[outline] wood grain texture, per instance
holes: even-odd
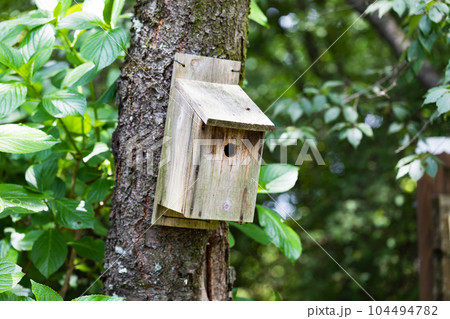
[[[195,229],[201,229],[216,230],[219,225],[219,221],[207,220],[203,220],[193,219],[187,218],[183,215],[167,208],[163,206],[159,206],[159,210],[160,216],[158,219],[157,224],[163,226],[184,228]]]
[[[186,54],[177,53],[174,58],[180,63],[175,63],[172,75],[170,95],[164,134],[164,140],[160,162],[164,164],[159,170],[155,198],[155,203],[152,218],[152,224],[168,226],[166,219],[162,220],[163,206],[182,214],[185,209],[186,197],[191,196],[196,188],[197,179],[192,179],[195,169],[193,171],[193,162],[194,140],[199,136],[203,122],[196,114],[185,97],[177,88],[175,84],[178,79],[192,79],[217,83],[237,84],[240,76],[232,69],[240,69],[240,62]],[[195,223],[195,221],[183,222],[181,218],[172,218],[169,226],[176,227],[203,228],[210,229],[219,225],[215,223],[206,224],[202,222]]]
[[[222,84],[200,81],[177,79],[175,82],[175,87],[204,123],[208,125],[256,131],[272,131],[276,128],[271,121],[247,95],[240,86],[236,85]]]
[[[240,222],[253,222],[259,175],[264,133],[205,125],[199,135],[199,141],[208,143],[202,146],[194,147],[193,169],[195,174],[191,174],[190,181],[197,180],[195,187],[186,199],[182,212],[186,217],[211,220],[222,220]],[[225,145],[233,148],[234,156],[228,157],[225,153]]]

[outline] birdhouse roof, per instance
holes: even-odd
[[[239,85],[222,84],[216,83],[183,79],[177,79],[175,83],[176,92],[182,95],[182,100],[186,101],[205,124],[215,126],[256,131],[273,131],[275,127],[271,121],[247,95]]]

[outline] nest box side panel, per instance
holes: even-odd
[[[198,163],[190,180],[197,180],[192,197],[187,197],[186,206],[183,212],[186,217],[210,220],[223,220],[239,222],[253,222],[263,143],[264,132],[240,130],[205,125],[201,135],[203,139],[211,140],[212,145],[204,145],[197,149],[199,154],[195,154],[198,158]]]
[[[241,66],[240,61],[235,61],[177,53],[174,58],[183,64],[174,63],[166,122],[164,138],[166,142],[163,144],[161,160],[162,165],[159,170],[152,217],[152,224],[176,227],[207,229],[214,229],[218,227],[218,222],[184,218],[180,213],[185,204],[187,194],[190,190],[189,183],[191,174],[190,169],[191,153],[192,149],[187,140],[194,137],[190,135],[196,125],[202,124],[200,120],[195,114],[189,104],[179,93],[174,86],[175,80],[179,78],[228,84],[239,84],[239,73],[231,70],[239,70]],[[181,161],[174,166],[166,163]],[[163,201],[168,207],[164,206]],[[186,124],[184,128],[182,123]],[[180,151],[182,149],[187,152]]]
[[[195,137],[191,134],[193,126],[201,125],[201,121],[195,114],[191,108],[184,102],[179,94],[176,91],[173,95],[172,103],[175,104],[169,117],[166,118],[167,133],[164,137],[165,141],[163,145],[163,155],[160,162],[160,166],[162,190],[164,190],[161,194],[159,204],[177,212],[181,212],[183,207],[187,189],[189,188],[188,181],[189,163],[190,153],[192,149],[191,144]]]

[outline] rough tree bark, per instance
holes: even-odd
[[[119,108],[119,122],[113,137],[113,150],[116,168],[116,183],[112,200],[111,226],[108,235],[105,259],[104,294],[124,296],[128,300],[229,300],[232,282],[228,262],[228,230],[226,224],[222,224],[217,231],[210,231],[151,226],[151,217],[157,174],[156,165],[159,161],[172,71],[173,61],[168,58],[179,52],[244,61],[246,52],[248,27],[249,0],[187,0],[183,1],[137,0],[131,33],[131,45],[123,66],[117,88],[117,101]]]
[[[384,40],[388,43],[396,57],[400,57],[404,51],[409,47],[410,41],[405,38],[405,34],[402,29],[398,26],[397,22],[389,13],[380,18],[378,16],[378,11],[372,14],[366,15],[365,18],[377,31]],[[417,76],[418,79],[424,87],[429,88],[436,86],[441,77],[441,76],[428,61],[426,60]],[[369,4],[366,0],[348,0],[348,2],[353,8],[355,10],[361,13],[365,12]]]

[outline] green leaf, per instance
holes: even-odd
[[[9,47],[11,47],[15,45],[22,37],[22,33],[25,29],[25,26],[21,25],[18,25],[13,22],[15,20],[5,20],[7,21],[0,22],[0,41],[5,45]]]
[[[401,17],[405,11],[406,9],[406,2],[405,4],[404,0],[394,0],[393,3],[393,10]]]
[[[44,162],[40,164],[31,165],[26,171],[25,178],[29,185],[35,188],[40,191],[44,191],[45,190],[50,189],[56,177],[57,169],[57,162],[53,160],[49,160]]]
[[[348,124],[343,122],[339,122],[341,123],[336,123],[330,130],[329,132],[331,133],[336,131],[337,132],[341,131],[344,128],[348,126]]]
[[[438,23],[442,20],[445,15],[446,14],[442,13],[436,6],[430,10],[428,15],[431,21]]]
[[[355,123],[358,117],[358,113],[355,111],[353,107],[345,107],[343,110],[344,117],[348,122]]]
[[[432,25],[430,20],[425,14],[421,19],[419,23],[419,28],[424,35],[429,35],[432,29]]]
[[[233,248],[235,244],[235,239],[233,235],[229,230],[228,233],[228,238],[229,244],[229,248]]]
[[[424,102],[424,104],[436,103],[441,97],[449,91],[446,87],[437,87],[430,89],[427,93],[426,98]]]
[[[26,234],[13,231],[11,234],[11,244],[14,248],[15,249],[19,251],[30,251],[32,248],[35,241],[42,235],[44,231],[42,230],[33,230],[26,233]]]
[[[23,57],[19,51],[17,49],[13,48],[7,46],[1,42],[0,43],[0,63],[3,64],[13,70],[17,72],[19,69],[24,63]]]
[[[357,126],[361,132],[365,134],[365,135],[369,137],[373,137],[373,132],[372,128],[368,125],[364,123],[358,123]]]
[[[6,241],[6,239],[4,239],[0,241],[0,259],[4,259],[14,263],[17,262],[18,256],[18,252],[12,248],[9,241]]]
[[[13,153],[29,153],[36,152],[47,149],[58,143],[53,137],[48,135],[42,131],[22,125],[12,124],[7,124],[5,125],[0,125],[0,152]]]
[[[326,123],[329,123],[335,120],[339,116],[341,111],[339,107],[332,107],[326,111],[324,115],[324,119]]]
[[[388,134],[391,134],[396,133],[403,129],[404,125],[402,123],[396,122],[392,122],[394,123],[391,123],[388,129]]]
[[[47,278],[62,266],[67,255],[68,251],[66,243],[61,235],[54,229],[49,229],[42,235],[38,239],[34,244],[30,255],[32,260],[34,264],[40,272],[43,275]]]
[[[429,55],[431,53],[432,49],[433,46],[437,38],[437,36],[436,32],[432,32],[428,35],[419,34],[419,41],[422,46],[426,51]]]
[[[121,301],[124,299],[119,297],[114,297],[102,295],[89,295],[87,296],[82,296],[74,299],[71,301]]]
[[[345,82],[336,80],[329,80],[331,81],[327,81],[323,84],[322,89],[334,88],[337,87],[342,86],[346,83]]]
[[[62,82],[61,87],[63,88],[79,86],[83,85],[91,81],[95,76],[95,66],[93,62],[89,61],[69,71]]]
[[[425,58],[425,53],[420,44],[418,40],[413,40],[407,50],[407,58],[408,62],[413,62],[417,61],[421,63]],[[417,73],[418,70],[415,70],[415,73]]]
[[[94,147],[91,153],[84,157],[82,161],[87,162],[93,158],[98,155],[109,151],[109,147],[105,143],[99,142],[97,142]]]
[[[379,1],[374,2],[367,8],[365,13],[373,13],[377,11],[378,11],[378,17],[380,18],[385,14],[391,9],[393,5],[391,2],[379,0]]]
[[[302,252],[302,247],[300,239],[298,235],[292,228],[285,224],[281,222],[281,217],[275,212],[263,206],[257,205],[258,215],[260,223],[264,228],[269,237],[273,244],[279,248],[287,258],[293,262],[299,258]]]
[[[275,117],[279,114],[283,112],[286,112],[287,109],[292,102],[292,99],[280,99],[275,105],[273,112],[273,116]]]
[[[42,101],[45,109],[48,113],[55,117],[59,118],[71,115],[79,115],[83,116],[86,108],[86,99],[82,94],[68,90],[61,90],[44,96]]]
[[[393,111],[396,117],[401,121],[405,120],[409,114],[409,111],[403,107],[395,106],[393,107]]]
[[[103,201],[110,191],[110,189],[111,183],[107,180],[104,178],[100,178],[100,179],[94,182],[88,189],[88,193],[86,197],[86,201],[90,203],[95,202]]]
[[[399,167],[398,172],[396,176],[396,179],[398,179],[404,176],[409,173],[410,168],[410,164],[406,164],[406,165]]]
[[[450,9],[446,3],[442,2],[436,2],[435,5],[436,8],[441,12],[446,15],[448,15],[450,13]],[[446,1],[447,3],[449,2],[447,1]]]
[[[50,205],[53,210],[56,211],[56,220],[63,226],[67,228],[74,229],[80,229],[93,228],[94,224],[94,212],[91,204],[88,204],[83,201],[80,201],[63,198],[64,199],[57,199],[51,202]]]
[[[0,206],[0,214],[3,209],[10,207],[19,207],[27,210],[31,212],[37,212],[42,211],[47,209],[47,207],[43,201],[43,195],[35,193],[30,192],[24,187],[19,185],[11,184],[0,184],[0,199],[2,203]]]
[[[52,51],[52,49],[48,48],[49,49],[44,49],[38,52],[34,55],[25,63],[17,70],[17,72],[26,82],[31,83],[33,78],[34,73],[50,58]]]
[[[427,157],[425,161],[425,171],[431,178],[435,178],[436,175],[438,170],[438,163],[431,157]]]
[[[38,26],[46,24],[52,21],[54,19],[52,18],[34,18],[27,16],[23,16],[25,17],[5,21],[5,23],[8,23],[15,26],[16,25],[21,25],[25,26],[29,29],[32,29]]]
[[[35,3],[38,8],[38,9],[52,13],[58,3],[58,0],[35,0]]]
[[[256,0],[251,0],[250,7],[250,13],[248,17],[251,20],[263,26],[268,27],[269,27],[268,22],[268,20],[266,16],[260,8],[257,3]]]
[[[11,289],[17,285],[25,274],[21,272],[22,268],[19,266],[1,257],[0,262],[0,294]]]
[[[399,160],[396,166],[396,168],[398,168],[407,164],[411,162],[418,157],[414,153],[413,155],[409,155]]]
[[[23,56],[25,61],[29,61],[32,57],[36,56],[33,68],[38,70],[47,61],[50,56],[47,52],[51,52],[55,39],[55,31],[53,25],[49,24],[46,24],[29,32],[21,43],[20,47],[20,51]],[[38,54],[45,49],[47,49],[46,54]]]
[[[20,82],[15,82],[11,83],[0,83],[0,117],[10,114],[12,112],[25,102],[26,98],[27,90],[26,86]]]
[[[437,102],[439,116],[450,111],[450,93],[447,93],[442,96],[442,98],[441,96]]]
[[[291,103],[290,104],[288,110],[289,115],[293,123],[294,123],[302,116],[303,112],[303,111],[299,103],[297,102],[293,102]]]
[[[53,16],[56,17],[64,17],[67,11],[70,7],[72,3],[72,0],[59,0],[57,5],[54,9],[53,12]]]
[[[111,25],[113,29],[116,24],[119,16],[123,8],[125,1],[126,0],[106,0],[105,4],[105,8],[103,12],[103,18],[106,23]]]
[[[80,239],[74,242],[67,243],[72,246],[77,252],[81,257],[89,259],[98,262],[102,261],[104,257],[105,246],[105,242],[99,239],[95,239],[91,237],[87,236]]]
[[[347,140],[348,140],[350,144],[352,144],[354,148],[357,148],[363,136],[361,131],[357,128],[351,128],[347,130]]]
[[[58,24],[57,29],[81,30],[90,29],[95,27],[108,28],[103,22],[101,18],[94,14],[88,12],[80,11],[79,12],[75,12],[63,18]],[[103,32],[105,31],[100,31]]]
[[[311,115],[312,111],[312,107],[313,108],[311,103],[310,100],[304,97],[302,97],[299,102],[303,110],[308,116]],[[306,92],[306,89],[305,90]]]
[[[127,36],[125,30],[121,28],[106,31],[101,30],[91,35],[86,39],[81,48],[80,53],[86,59],[94,62],[97,71],[102,69],[108,66],[114,62],[122,51],[124,50],[127,42]]]
[[[319,111],[320,111],[325,107],[327,100],[325,95],[315,95],[313,99],[313,103],[314,111],[318,112]]]
[[[83,3],[82,7],[82,11],[90,13],[96,15],[100,18],[103,19],[103,14],[105,7],[105,1],[107,0],[85,0]]]
[[[262,167],[261,169],[259,181],[258,193],[280,193],[285,192],[291,189],[295,184],[297,180],[298,176],[299,167],[291,165],[283,164],[270,164]]]
[[[35,300],[31,298],[26,296],[21,296],[8,292],[4,292],[6,293],[0,293],[0,301],[33,301]]]
[[[409,165],[409,175],[412,179],[417,181],[422,178],[423,175],[425,171],[424,165],[423,167],[421,160],[417,159],[410,164]]]
[[[36,301],[63,301],[63,298],[55,291],[49,287],[38,283],[32,280],[31,281],[33,294],[35,295]]]
[[[270,244],[271,242],[270,238],[264,230],[255,224],[250,223],[246,224],[240,224],[232,222],[230,222],[230,225],[239,230],[257,242],[266,245]]]
[[[78,134],[85,134],[89,133],[92,128],[91,121],[91,119],[87,113],[86,114],[85,112],[84,117],[78,116],[69,116],[62,118],[62,122],[66,125],[66,127],[70,132]]]
[[[118,78],[115,79],[114,82],[100,97],[95,103],[94,107],[97,107],[101,105],[105,104],[110,101],[114,99],[116,94],[116,82]]]

